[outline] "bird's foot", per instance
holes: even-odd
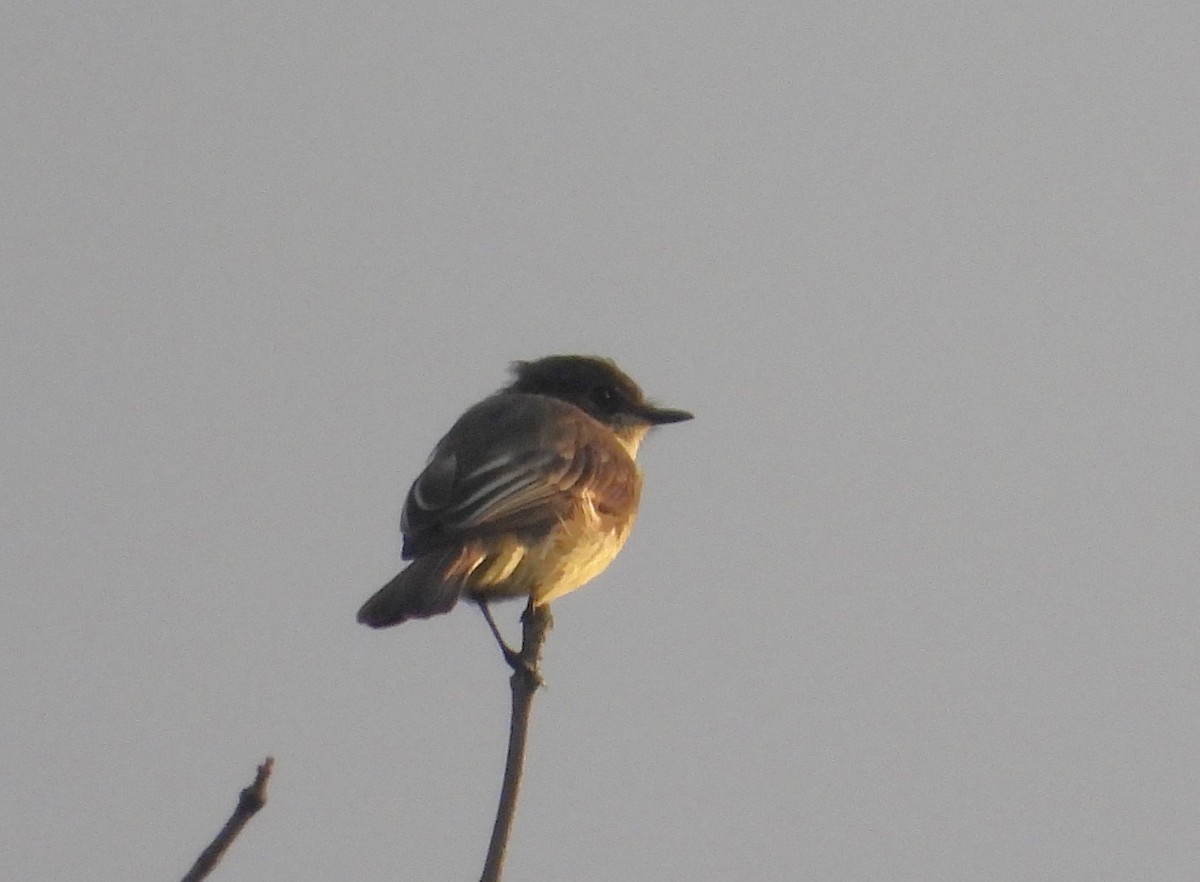
[[[514,676],[520,676],[531,688],[537,688],[544,685],[544,680],[534,664],[524,658],[522,654],[504,645],[502,649],[505,660],[514,672]]]

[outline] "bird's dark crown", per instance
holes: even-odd
[[[673,422],[691,418],[686,412],[660,409],[648,404],[639,386],[609,359],[589,356],[557,355],[530,361],[518,361],[511,366],[516,378],[504,391],[546,395],[574,404],[596,419],[611,425],[631,421],[644,425],[662,422]]]
[[[617,413],[629,407],[636,407],[644,401],[643,393],[634,381],[625,374],[609,359],[599,357],[561,355],[542,358],[535,361],[518,361],[511,366],[516,378],[507,390],[551,396],[570,402],[596,417]]]

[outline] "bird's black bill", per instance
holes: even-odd
[[[647,405],[640,410],[638,415],[649,423],[654,425],[674,423],[693,419],[693,414],[684,410],[659,408]]]

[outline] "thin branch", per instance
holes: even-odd
[[[521,651],[508,659],[513,668],[510,684],[512,696],[512,712],[505,772],[499,804],[483,872],[480,882],[499,882],[508,841],[512,826],[523,768],[527,733],[534,694],[543,682],[539,670],[541,652],[546,634],[553,624],[548,606],[533,606],[532,598],[523,615],[523,639]]]
[[[271,773],[274,761],[272,757],[267,757],[263,764],[259,765],[253,784],[241,791],[236,809],[212,842],[200,855],[191,869],[183,878],[182,882],[198,882],[206,878],[253,815],[266,804],[266,785]]]

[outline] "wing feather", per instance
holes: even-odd
[[[583,501],[598,511],[624,511],[637,496],[641,481],[630,456],[608,431],[567,403],[550,397],[502,392],[469,409],[441,441],[407,496],[401,524],[405,539],[403,555],[408,558],[479,536],[546,529],[566,517]]]

